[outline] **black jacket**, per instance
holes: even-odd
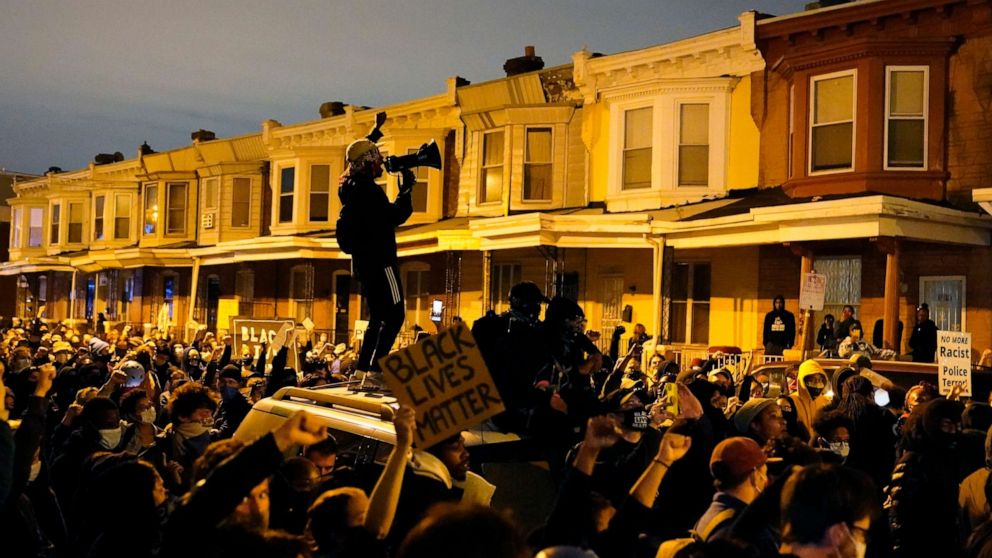
[[[935,361],[935,355],[937,348],[937,335],[938,329],[935,323],[928,319],[919,323],[914,327],[909,341],[909,345],[912,349],[912,357],[914,362],[926,362],[931,363]]]
[[[410,189],[401,189],[394,202],[389,202],[387,195],[373,180],[371,175],[362,174],[348,177],[338,192],[342,207],[339,227],[350,227],[354,236],[353,260],[357,269],[370,269],[397,264],[397,252],[395,236],[395,228],[405,223],[413,211]]]
[[[763,343],[767,345],[771,343],[784,348],[789,348],[794,344],[796,333],[794,316],[791,312],[784,310],[774,310],[767,313],[764,320],[763,333]]]

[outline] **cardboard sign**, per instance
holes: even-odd
[[[826,275],[813,272],[803,274],[801,288],[799,305],[800,309],[807,310],[822,311],[824,307],[826,283]]]
[[[237,359],[241,357],[243,346],[247,346],[252,357],[253,362],[257,361],[263,341],[270,348],[273,340],[284,324],[296,325],[293,319],[270,320],[245,319],[232,317],[230,331],[233,341],[232,358]],[[299,354],[294,338],[288,346],[287,367],[292,367],[299,373],[300,369]],[[266,364],[270,364],[275,355],[270,349],[266,359]]]
[[[463,324],[459,324],[428,337],[415,344],[385,356],[378,361],[387,382],[399,402],[415,408],[417,425],[415,445],[420,448],[427,448],[503,411],[504,405],[469,328]]]
[[[971,333],[938,330],[937,341],[938,388],[941,395],[946,395],[951,393],[953,387],[960,384],[962,388],[961,395],[971,397],[972,391]]]
[[[359,341],[364,341],[365,333],[367,329],[369,324],[368,320],[356,320],[354,326],[354,331],[355,339]]]

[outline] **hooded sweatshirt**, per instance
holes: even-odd
[[[813,360],[807,360],[800,365],[797,378],[797,390],[790,395],[794,405],[798,422],[804,425],[809,432],[813,432],[813,423],[818,411],[826,406],[830,402],[822,392],[814,399],[806,387],[806,378],[816,374],[822,374],[826,380],[826,375],[821,366]],[[810,440],[804,440],[807,444]]]

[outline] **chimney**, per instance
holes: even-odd
[[[339,101],[333,101],[331,102],[325,102],[320,105],[319,109],[319,113],[322,119],[324,118],[328,118],[345,114],[346,103]]]
[[[64,170],[60,167],[56,166],[50,166],[47,171],[46,174],[55,174],[60,173]]]
[[[210,141],[216,139],[215,133],[208,130],[200,129],[191,133],[191,137],[192,141],[197,142],[203,142]]]
[[[542,58],[536,55],[534,46],[525,46],[525,56],[515,58],[507,59],[503,67],[507,77],[529,72],[540,70],[544,68],[544,62]]]
[[[142,155],[147,155],[151,154],[156,153],[154,149],[151,148],[149,144],[145,141],[139,148],[139,153]]]

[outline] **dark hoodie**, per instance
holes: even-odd
[[[959,557],[961,548],[958,523],[958,484],[963,476],[958,472],[957,445],[959,434],[946,433],[940,428],[944,418],[959,426],[963,406],[957,401],[938,399],[918,406],[911,415],[904,443],[907,450],[896,463],[888,491],[888,499],[885,505],[893,540],[893,557],[924,556]]]

